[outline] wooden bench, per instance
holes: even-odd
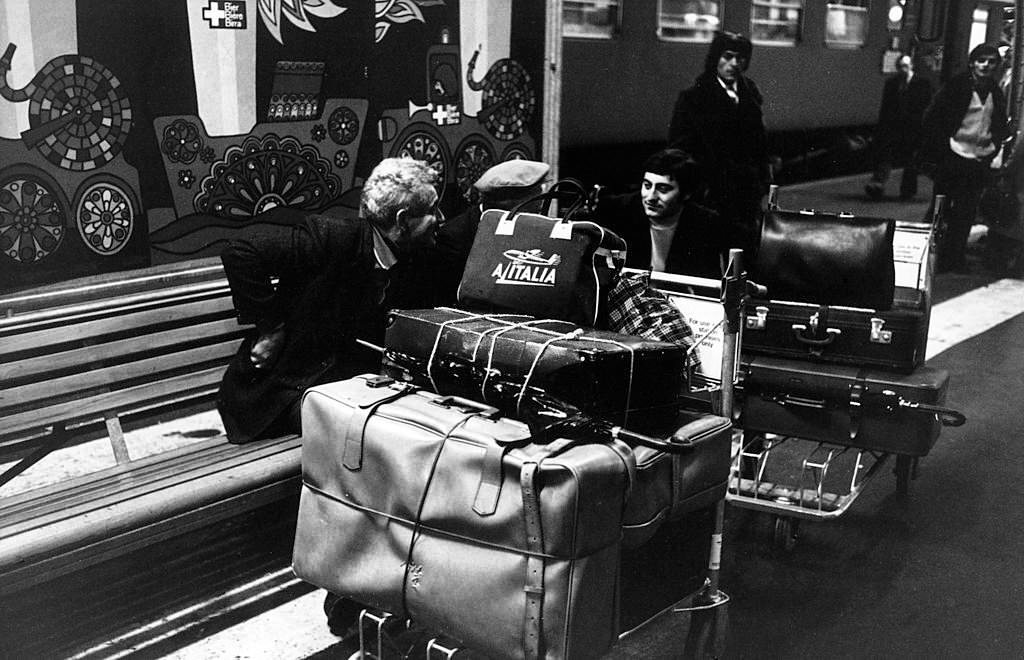
[[[246,330],[236,322],[228,285],[216,260],[154,269],[130,278],[101,278],[0,300],[0,430],[0,462],[19,461],[0,476],[0,596],[197,527],[297,492],[299,481],[299,437],[286,437],[235,447],[219,436],[144,458],[132,458],[124,438],[125,428],[140,426],[182,410],[211,409],[220,378]],[[60,483],[5,497],[3,486],[58,447],[100,434],[108,436],[117,465]]]

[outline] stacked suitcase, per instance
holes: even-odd
[[[680,345],[581,327],[565,320],[540,319],[524,314],[441,308],[392,311],[388,321],[382,373],[314,387],[303,397],[303,483],[293,562],[296,575],[333,593],[416,622],[492,658],[596,657],[606,652],[619,633],[619,578],[623,548],[640,546],[665,522],[723,500],[730,470],[731,421],[723,417],[680,409],[685,387],[685,350]],[[672,451],[623,444],[620,428],[671,440]],[[703,549],[707,537],[694,540]]]
[[[749,302],[742,340],[740,425],[745,431],[783,435],[917,458],[927,454],[937,438],[943,417],[929,412],[944,405],[949,376],[946,371],[924,366],[931,306],[932,226],[904,225],[895,232],[896,287],[892,305],[886,309],[869,309],[767,299]]]

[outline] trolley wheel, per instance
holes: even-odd
[[[772,530],[773,534],[772,540],[774,549],[783,552],[789,552],[793,550],[795,546],[797,538],[799,524],[799,520],[789,517],[779,515],[774,518]]]
[[[910,481],[917,478],[918,458],[916,457],[901,455],[897,455],[896,459],[896,463],[893,471],[896,477],[896,488],[898,493],[905,494],[909,493]]]

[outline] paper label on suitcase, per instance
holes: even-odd
[[[893,243],[895,283],[896,287],[905,287],[922,290],[927,290],[928,285],[927,276],[928,259],[931,236],[929,232],[911,228],[898,227],[894,233]]]

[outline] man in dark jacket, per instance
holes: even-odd
[[[732,246],[743,248],[751,256],[758,242],[761,202],[771,178],[768,162],[766,136],[762,113],[762,96],[753,81],[745,76],[752,53],[752,43],[742,35],[718,31],[711,44],[706,59],[704,72],[698,76],[693,86],[680,93],[673,112],[669,134],[669,145],[683,149],[695,159],[707,181],[709,195],[708,204],[717,211],[727,226],[728,241]]]
[[[699,170],[695,161],[683,150],[670,148],[654,153],[644,163],[641,190],[635,193],[606,197],[597,204],[596,221],[622,237],[627,243],[626,267],[719,279],[722,275],[721,258],[725,248],[722,227],[717,213],[696,203],[693,198],[703,188]]]
[[[391,158],[380,162],[363,185],[358,218],[335,207],[317,215],[281,206],[260,215],[247,235],[231,242],[221,255],[240,324],[255,324],[255,331],[244,342],[226,371],[218,395],[218,408],[230,442],[243,443],[262,437],[300,431],[299,402],[306,387],[379,369],[379,355],[357,344],[355,339],[382,341],[389,282],[398,263],[413,250],[430,245],[441,213],[437,209],[436,172],[419,160]]]
[[[994,79],[1001,59],[997,47],[983,44],[973,49],[969,56],[969,68],[953,77],[940,88],[925,113],[923,121],[923,137],[919,160],[921,169],[930,174],[934,182],[934,194],[946,195],[945,229],[938,241],[937,269],[941,271],[962,270],[966,265],[966,247],[970,229],[974,221],[981,192],[987,181],[990,163],[998,152],[1008,129],[1004,97]]]
[[[896,162],[904,165],[900,189],[900,198],[906,200],[913,198],[917,191],[918,172],[913,159],[921,140],[921,123],[924,112],[932,97],[932,86],[929,80],[916,73],[912,56],[904,54],[897,60],[898,72],[887,79],[884,85],[874,146],[876,168],[870,181],[864,188],[868,196],[877,199],[883,197],[885,184]]]

